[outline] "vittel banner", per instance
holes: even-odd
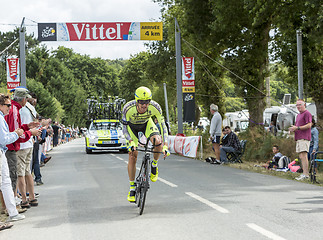
[[[182,60],[182,80],[193,80],[194,82],[195,78],[194,63],[194,58],[192,57],[183,57]]]
[[[7,87],[8,89],[12,89],[18,86],[20,86],[19,66],[19,58],[8,58],[6,59],[7,77]]]
[[[192,57],[183,57],[182,60],[182,81],[183,103],[183,118],[184,122],[194,122],[195,120],[195,79],[194,62],[194,58]]]
[[[72,23],[38,23],[38,40],[41,41],[111,41],[134,40],[162,40],[162,22],[81,22],[79,23],[76,22]]]

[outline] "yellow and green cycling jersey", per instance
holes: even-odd
[[[142,114],[138,113],[136,105],[136,100],[132,100],[124,105],[123,112],[123,120],[127,122],[127,126],[123,128],[123,132],[125,137],[127,141],[134,140],[137,146],[138,140],[138,133],[143,132],[147,138],[157,134],[162,136],[163,142],[167,142],[168,134],[164,119],[162,115],[162,110],[159,104],[152,100],[149,104],[146,112]],[[160,132],[154,123],[151,117],[156,117],[160,125]]]

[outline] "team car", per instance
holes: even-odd
[[[90,125],[85,137],[86,145],[86,154],[92,153],[93,150],[118,150],[121,152],[127,152],[126,141],[122,131],[122,125],[118,120],[104,119],[99,120],[93,120]]]

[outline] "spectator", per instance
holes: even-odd
[[[273,121],[272,120],[268,129],[269,133],[270,131],[275,137],[277,134],[277,129]]]
[[[299,112],[299,113],[296,118],[296,120],[295,127],[293,124],[289,129],[289,131],[294,132],[295,132],[296,150],[297,153],[299,153],[299,157],[301,160],[303,170],[303,174],[296,178],[296,180],[302,180],[307,179],[309,178],[308,163],[308,155],[311,137],[312,116],[309,111],[306,110],[306,106],[304,100],[300,99],[298,99],[296,103],[296,106]]]
[[[264,167],[267,169],[277,168],[279,160],[283,155],[281,154],[278,146],[276,145],[274,145],[272,149],[272,151],[274,155],[271,161],[267,161],[266,163],[261,166]]]
[[[215,152],[216,160],[211,162],[212,164],[216,164],[219,160],[220,162],[220,144],[221,132],[222,122],[222,118],[218,111],[218,106],[214,104],[211,104],[210,107],[210,111],[213,116],[211,120],[210,129],[209,134],[210,132],[210,139],[212,142],[212,148],[214,151]]]
[[[220,146],[226,145],[227,143],[228,138],[226,137],[228,136],[224,127],[222,130],[223,137],[222,137]]]
[[[11,108],[8,115],[5,116],[5,119],[9,127],[9,131],[13,131],[17,128],[21,128],[24,130],[24,134],[18,138],[18,140],[8,145],[7,144],[8,150],[6,153],[6,157],[7,157],[12,185],[15,196],[17,195],[17,177],[18,155],[17,153],[20,149],[20,144],[29,140],[32,135],[37,135],[41,133],[35,128],[40,124],[37,122],[31,122],[27,124],[22,124],[20,115],[19,110],[27,103],[27,98],[32,97],[28,93],[29,91],[25,88],[16,88],[13,95],[13,99],[11,102]],[[28,167],[27,164],[22,164],[21,168],[22,167]],[[20,162],[24,161],[22,158]],[[33,187],[33,180],[32,185]]]
[[[70,124],[66,129],[66,142],[69,142],[71,137],[72,130]]]
[[[25,216],[18,213],[15,200],[13,189],[11,183],[10,175],[9,171],[8,162],[5,153],[9,149],[5,146],[18,140],[19,137],[23,136],[25,130],[18,128],[11,132],[9,132],[9,128],[4,118],[4,116],[8,115],[11,108],[11,101],[8,95],[0,94],[0,150],[1,154],[0,158],[1,168],[1,182],[0,186],[1,192],[1,198],[3,198],[9,217],[7,221],[14,221],[21,220],[25,218]]]
[[[225,164],[228,162],[226,153],[227,154],[229,152],[233,152],[240,151],[241,149],[241,145],[239,140],[236,134],[232,132],[230,127],[228,126],[225,127],[225,128],[227,136],[226,144],[221,146],[220,151],[220,161]]]
[[[22,208],[28,208],[31,206],[37,206],[38,204],[37,200],[34,195],[34,182],[33,177],[31,174],[31,164],[33,164],[32,160],[33,148],[33,139],[31,136],[30,139],[24,143],[20,143],[20,147],[17,152],[17,165],[18,185],[19,193],[21,194],[22,200],[21,204],[20,204]],[[37,101],[35,96],[33,93],[33,97],[29,96],[29,97],[25,103],[19,110],[20,120],[21,118],[21,124],[27,124],[36,120],[36,116],[37,114],[33,105]],[[40,133],[40,130],[34,129],[30,129],[31,134],[35,136]],[[27,201],[27,191],[30,195],[29,197],[29,201]],[[39,164],[38,165],[38,175],[40,175]],[[14,94],[16,97],[17,89]]]
[[[317,152],[319,147],[319,133],[317,128],[316,127],[316,122],[314,118],[314,116],[312,116],[312,120],[311,133],[311,138],[309,151],[308,155],[308,159],[310,159],[310,155],[313,153]]]
[[[308,154],[308,159],[311,159],[311,154],[317,152],[319,147],[319,133],[317,128],[316,127],[316,123],[313,115],[312,117],[311,135],[311,137],[310,146]],[[317,171],[317,163],[315,163],[316,173]]]
[[[53,131],[53,145],[55,148],[58,144],[59,134],[60,128],[57,121],[53,124],[55,125],[52,125]]]

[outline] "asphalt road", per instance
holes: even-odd
[[[250,240],[269,239],[323,239],[323,192],[321,187],[289,180],[244,171],[226,166],[212,165],[197,160],[171,155],[166,161],[159,160],[159,180],[152,184],[147,196],[146,205],[143,215],[139,216],[137,207],[126,200],[129,187],[127,172],[127,155],[116,152],[85,154],[84,139],[78,139],[56,148],[49,153],[53,158],[42,170],[44,185],[34,187],[39,194],[39,206],[26,211],[26,219],[15,223],[12,229],[0,232],[0,240],[39,239],[119,239],[186,239],[246,239]]]

